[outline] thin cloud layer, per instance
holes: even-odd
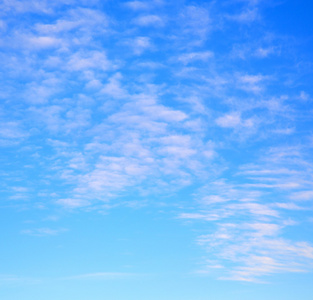
[[[276,273],[309,272],[313,266],[313,245],[309,234],[298,237],[293,231],[299,231],[310,223],[313,195],[312,177],[311,90],[308,54],[295,42],[296,37],[281,35],[268,26],[262,11],[268,5],[262,1],[232,1],[223,4],[182,1],[180,5],[158,1],[130,1],[114,5],[109,1],[30,1],[27,5],[21,1],[3,1],[0,6],[1,66],[0,146],[4,154],[3,162],[11,162],[4,167],[2,186],[7,204],[22,210],[85,214],[125,205],[125,199],[149,206],[164,206],[171,218],[180,223],[186,222],[202,228],[195,242],[206,254],[197,273],[210,274],[220,279],[258,282]],[[64,230],[40,225],[33,229],[23,229],[19,233],[32,236],[56,236]],[[123,277],[125,273],[87,273],[72,279]]]

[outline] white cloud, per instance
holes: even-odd
[[[263,89],[263,84],[264,80],[269,79],[265,76],[261,75],[254,75],[246,74],[244,75],[237,75],[236,77],[237,83],[241,89],[248,92],[257,93],[261,92]]]
[[[42,281],[42,280],[34,278],[26,277],[22,277],[14,275],[6,274],[0,274],[0,284],[11,285],[17,284],[19,286],[22,284],[28,284],[26,285],[32,284],[30,285],[41,283]]]
[[[166,107],[167,106],[151,104],[150,106],[149,104],[147,105],[142,106],[142,110],[146,113],[153,119],[159,119],[170,122],[179,122],[184,120],[188,117],[185,113],[178,110],[174,110]]]
[[[5,22],[2,20],[0,20],[0,30],[1,30],[3,31],[7,29],[7,25],[6,22]]]
[[[244,203],[240,203],[232,204],[228,205],[228,209],[236,211],[237,210],[245,212],[246,211],[251,214],[256,215],[270,216],[274,217],[278,217],[278,212],[270,208],[266,205],[261,204],[259,203],[251,202],[248,202]]]
[[[178,57],[178,60],[184,62],[182,63],[187,64],[191,62],[198,61],[206,61],[214,56],[213,52],[209,51],[204,51],[206,52],[197,52],[187,53],[182,55]]]
[[[260,18],[259,11],[252,2],[239,13],[229,18],[243,24],[228,30],[223,11],[214,15],[219,1],[214,1],[208,5],[197,4],[183,7],[175,16],[166,14],[168,2],[160,14],[156,7],[161,1],[134,1],[121,4],[136,12],[124,16],[123,21],[105,14],[99,9],[79,8],[80,5],[100,8],[92,1],[66,2],[29,1],[29,7],[21,1],[12,0],[1,3],[3,14],[16,15],[19,22],[6,27],[0,42],[7,50],[1,54],[4,76],[1,97],[5,109],[1,114],[0,144],[20,145],[13,150],[31,167],[38,163],[46,189],[38,197],[51,197],[59,209],[95,210],[101,207],[146,205],[144,197],[159,195],[171,196],[184,186],[187,199],[194,195],[196,201],[184,201],[167,204],[180,209],[179,219],[189,223],[201,221],[204,229],[210,224],[210,232],[199,237],[199,242],[215,260],[205,262],[204,273],[208,268],[225,272],[224,278],[252,281],[272,273],[303,271],[311,267],[312,247],[308,244],[283,238],[286,226],[300,226],[302,221],[297,214],[310,209],[309,205],[300,207],[297,201],[313,199],[310,153],[303,145],[307,133],[297,131],[307,125],[302,106],[310,97],[303,82],[290,85],[296,74],[280,74],[281,67],[269,60],[264,60],[274,71],[262,65],[269,73],[250,73],[260,60],[278,52],[277,41],[270,35],[256,40],[252,22]],[[58,233],[58,229],[39,228],[23,230],[24,235],[53,235]],[[7,199],[31,199],[31,189],[14,188],[8,191],[17,193]],[[111,278],[120,273],[101,273],[80,274],[75,278]],[[31,24],[20,14],[29,11],[40,13],[36,21]],[[27,174],[18,182],[30,181],[24,165],[11,172]],[[137,195],[136,202],[120,200],[124,195]],[[55,189],[54,180],[58,180],[63,187],[56,193],[47,190]],[[227,39],[227,33],[236,36],[236,46],[233,39]],[[220,44],[214,44],[215,35],[221,37]],[[216,29],[213,39],[208,42],[209,34]],[[146,34],[152,26],[153,37]],[[46,12],[50,14],[48,18],[39,17]],[[208,50],[217,48],[223,49],[214,53]],[[36,207],[48,207],[35,202]],[[253,164],[239,166],[240,162]],[[241,56],[242,62],[233,59]],[[286,69],[297,69],[292,65]],[[26,144],[21,143],[30,136]]]
[[[242,23],[250,23],[260,19],[260,16],[257,8],[253,8],[249,9],[246,9],[244,10],[240,13],[236,15],[231,15],[227,17],[231,20],[233,20]]]
[[[201,203],[205,204],[206,205],[212,204],[215,203],[220,203],[229,201],[231,199],[228,199],[219,195],[208,195],[210,196],[206,196],[201,199]]]
[[[246,184],[244,185],[250,187],[265,188],[273,188],[288,189],[292,189],[299,188],[300,186],[300,184],[295,182],[285,182],[283,183],[276,184],[268,183],[256,183]],[[269,180],[271,179],[266,179]]]
[[[24,234],[28,235],[41,237],[46,236],[52,236],[57,235],[63,232],[67,231],[67,229],[60,229],[42,228],[37,228],[35,229],[26,229],[21,231],[22,234]]]
[[[274,148],[267,152],[262,154],[258,163],[242,166],[234,179],[237,183],[231,184],[224,180],[214,181],[204,187],[195,195],[198,205],[189,212],[180,213],[179,218],[191,221],[211,222],[212,227],[209,234],[200,235],[198,240],[199,244],[206,248],[210,258],[214,259],[214,263],[224,267],[217,270],[210,268],[211,263],[204,262],[200,272],[204,274],[215,272],[221,279],[259,282],[265,277],[275,273],[298,272],[305,272],[313,268],[313,247],[308,243],[297,240],[289,240],[282,237],[287,226],[299,226],[304,220],[292,213],[292,219],[290,213],[311,208],[299,206],[289,200],[312,200],[311,183],[308,179],[311,168],[307,161],[303,161],[300,147]],[[296,191],[290,195],[288,191],[291,187]],[[264,187],[272,189],[263,192]],[[246,183],[252,180],[256,183]]]
[[[101,90],[100,89],[100,93],[106,94],[115,98],[122,98],[128,96],[128,94],[126,90],[121,86],[120,80],[122,79],[122,75],[119,73],[115,73],[110,79],[109,77],[108,83],[104,84]]]
[[[241,118],[239,114],[237,113],[231,113],[233,114],[228,114],[222,117],[220,117],[217,119],[216,120],[217,125],[222,126],[220,127],[232,128],[237,127],[241,125]]]
[[[66,277],[62,279],[69,280],[104,280],[121,279],[127,277],[133,276],[135,275],[131,273],[113,272],[98,272],[94,273],[89,273],[78,275],[67,277]]]
[[[207,38],[212,29],[212,20],[209,13],[207,9],[200,6],[193,5],[189,5],[184,7],[181,12],[177,21],[180,27],[179,31],[178,31],[174,37],[175,40],[180,43],[181,47],[186,48],[202,45]]]
[[[216,124],[221,127],[228,128],[237,128],[244,127],[251,128],[255,126],[254,120],[251,118],[244,120],[241,117],[240,113],[236,112],[231,112],[233,113],[226,114],[216,119]]]
[[[160,16],[154,15],[147,15],[139,17],[134,20],[134,23],[140,26],[155,26],[157,27],[162,26],[164,25],[164,21]]]
[[[182,13],[182,18],[184,21],[183,25],[188,32],[189,33],[198,34],[196,35],[202,36],[206,35],[210,29],[210,25],[211,21],[208,10],[204,8],[195,6],[187,6]]]
[[[51,14],[53,11],[53,6],[55,5],[49,6],[49,2],[45,1],[31,0],[26,3],[22,1],[14,0],[6,0],[2,1],[1,6],[0,6],[4,11],[13,10],[19,13],[33,12],[37,12],[47,14]]]
[[[276,224],[262,223],[252,223],[250,224],[246,224],[247,228],[251,229],[256,231],[256,235],[261,236],[272,236],[277,235],[277,234],[282,227]]]
[[[310,99],[310,95],[304,91],[301,91],[299,97],[299,99],[306,101],[306,100]]]
[[[66,120],[64,123],[63,129],[66,133],[75,131],[76,130],[86,127],[90,124],[91,112],[89,109],[85,109],[78,107],[67,111],[66,115],[65,116]]]
[[[299,206],[293,203],[286,203],[282,202],[284,203],[274,203],[273,206],[277,206],[276,207],[285,209],[290,210],[302,210],[306,208],[304,208]]]
[[[137,37],[133,40],[129,42],[129,45],[133,48],[134,54],[139,55],[140,55],[146,51],[147,50],[152,48],[152,44],[149,37],[140,36],[142,37]]]
[[[274,47],[270,47],[266,48],[261,47],[257,49],[256,48],[255,55],[258,57],[264,58],[269,56],[270,55],[275,53],[276,51]]]
[[[144,1],[128,1],[130,2],[126,2],[125,5],[129,8],[133,10],[145,10],[150,8],[150,4],[149,6],[148,2]]]
[[[49,99],[60,91],[62,82],[58,78],[54,77],[49,77],[51,78],[46,78],[41,81],[34,81],[26,85],[26,90],[24,94],[24,96],[27,102],[31,104],[43,104],[48,103]]]
[[[207,213],[181,213],[179,216],[179,218],[184,219],[192,219],[192,220],[196,219],[207,221],[216,221],[221,219],[226,216],[225,215],[225,214],[223,215],[221,211],[218,211],[214,213],[205,212]]]
[[[55,132],[59,131],[62,127],[63,123],[63,121],[61,117],[61,113],[65,110],[61,106],[55,105],[50,105],[52,106],[48,106],[39,108],[31,107],[29,112],[33,113],[34,117],[39,121],[45,124],[48,129],[49,130]]]
[[[306,190],[304,191],[296,192],[292,194],[291,194],[290,198],[296,200],[300,201],[304,201],[313,200],[313,190]]]
[[[67,14],[62,18],[58,19],[55,23],[49,24],[36,23],[35,28],[38,32],[51,35],[52,34],[58,34],[68,32],[73,30],[77,30],[86,31],[95,26],[101,33],[105,28],[107,28],[109,24],[107,16],[103,13],[97,10],[86,8],[79,7],[74,9],[69,10]],[[101,27],[97,26],[101,25]]]
[[[62,45],[62,40],[60,40],[60,39],[48,36],[40,36],[36,37],[30,37],[28,41],[29,45],[29,46],[43,49],[53,47],[60,47],[58,46]]]
[[[258,169],[259,166],[250,165],[249,167],[249,165],[247,166],[242,167],[242,172],[241,170],[238,174],[257,175],[285,175],[296,174],[297,172],[297,171],[284,168],[262,169]]]
[[[242,225],[249,231],[243,232],[237,225],[231,224],[221,224],[221,226],[216,234],[206,235],[199,238],[199,243],[208,247],[214,247],[217,255],[225,262],[232,261],[236,266],[231,270],[229,275],[223,276],[219,279],[226,279],[244,281],[259,281],[259,278],[268,275],[275,273],[288,272],[303,272],[309,267],[311,258],[313,257],[313,247],[303,243],[293,243],[290,241],[276,238],[277,234],[281,228],[275,224],[257,223]]]
[[[57,204],[69,209],[74,208],[84,207],[89,205],[90,203],[87,201],[83,199],[70,198],[66,198],[64,199],[60,199],[56,201]]]
[[[22,130],[21,125],[19,122],[13,121],[0,121],[0,139],[13,140],[20,140],[27,137],[28,135],[27,133]]]
[[[269,42],[265,40],[261,40],[256,42],[243,44],[235,44],[231,52],[231,56],[235,58],[239,58],[245,60],[249,60],[251,57],[254,58],[264,59],[270,56],[275,55],[279,55],[281,51],[279,45],[278,47],[277,42],[273,41]]]
[[[106,55],[104,52],[96,51],[92,51],[88,52],[79,52],[72,54],[68,62],[67,67],[70,71],[78,71],[94,69],[99,69],[105,71],[106,71],[112,68],[112,63],[108,60]]]

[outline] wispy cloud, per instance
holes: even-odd
[[[139,10],[145,10],[150,8],[151,6],[147,2],[143,1],[130,1],[125,3],[125,6],[131,9],[136,11]]]
[[[126,42],[126,45],[132,47],[134,54],[139,55],[143,54],[146,50],[152,49],[153,45],[150,38],[145,36],[139,36],[135,38]]]
[[[219,268],[220,279],[260,282],[264,276],[284,272],[307,272],[313,267],[313,246],[307,242],[291,240],[283,237],[283,232],[287,226],[298,226],[305,220],[297,218],[293,215],[293,220],[289,216],[290,211],[312,210],[308,207],[302,207],[298,205],[300,200],[311,200],[312,192],[306,188],[311,186],[311,182],[302,179],[308,179],[310,167],[304,163],[302,156],[302,149],[295,148],[291,149],[271,149],[265,158],[261,158],[258,165],[243,166],[237,176],[249,176],[244,181],[254,180],[255,184],[241,184],[242,179],[232,184],[225,181],[216,181],[211,183],[197,195],[199,205],[198,209],[178,215],[181,219],[206,222],[216,221],[214,225],[215,229],[212,233],[201,235],[198,239],[199,244],[206,248],[210,255],[216,259],[223,268]],[[199,270],[201,274],[214,272],[211,263],[204,263],[204,268]],[[263,191],[263,188],[272,188],[271,192]],[[288,189],[297,190],[290,194]],[[277,202],[278,198],[282,202]],[[302,164],[298,164],[302,160]]]
[[[191,62],[200,61],[206,61],[214,56],[213,52],[207,51],[203,52],[196,52],[188,53],[181,55],[178,59],[178,60],[183,62],[183,63],[187,64]]]
[[[123,279],[131,277],[132,277],[136,274],[129,273],[115,272],[97,272],[95,273],[89,273],[83,274],[67,277],[63,278],[66,280],[108,280]]]
[[[254,282],[274,273],[307,271],[312,268],[312,246],[308,237],[300,238],[289,233],[289,228],[300,228],[309,218],[313,196],[312,176],[311,87],[306,75],[310,65],[295,42],[275,34],[262,15],[263,1],[241,0],[224,3],[217,1],[179,5],[162,1],[128,1],[107,9],[108,2],[86,1],[14,1],[1,2],[0,38],[2,69],[0,95],[0,146],[6,146],[1,162],[4,166],[2,188],[7,202],[21,203],[30,210],[36,207],[67,212],[97,210],[106,207],[141,207],[149,205],[148,197],[173,197],[168,205],[177,217],[176,222],[201,223],[198,244],[207,251],[210,260],[204,259],[202,273],[219,271],[219,278]],[[40,226],[20,231],[23,235],[54,236],[65,230]],[[68,279],[99,279],[122,278],[130,274],[100,272],[73,276]],[[206,233],[207,223],[211,229]]]
[[[34,229],[25,229],[21,231],[22,234],[34,236],[40,237],[49,236],[54,236],[66,231],[68,230],[66,229],[60,229],[42,228],[36,228]]]
[[[313,200],[313,191],[311,190],[303,190],[305,191],[301,191],[293,193],[290,197],[291,199],[301,201],[305,200],[303,201]]]
[[[257,8],[253,7],[255,8],[249,8],[245,9],[238,14],[236,15],[231,15],[227,17],[231,20],[233,20],[242,23],[248,23],[253,22],[261,18],[258,12]]]
[[[157,27],[162,26],[164,25],[164,21],[160,16],[154,15],[145,15],[140,17],[139,17],[134,20],[134,22],[136,25],[143,26],[155,26]]]
[[[250,128],[254,126],[254,122],[253,119],[242,120],[240,114],[236,112],[228,114],[227,114],[223,116],[216,119],[216,122],[218,126],[228,128],[246,127],[250,127]]]
[[[0,274],[0,285],[3,286],[7,286],[14,285],[12,286],[19,285],[29,285],[38,284],[42,282],[42,280],[34,278],[17,276],[15,275],[4,274]]]

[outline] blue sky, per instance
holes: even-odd
[[[0,100],[1,197],[0,298],[7,300],[90,300],[160,300],[233,300],[311,299],[313,274],[313,178],[312,72],[313,26],[311,1],[279,0],[172,1],[24,0],[1,0],[0,5],[0,55],[1,63]]]

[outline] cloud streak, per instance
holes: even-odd
[[[290,52],[303,53],[290,40],[272,32],[263,19],[262,7],[267,5],[260,1],[237,1],[223,5],[215,1],[205,4],[187,2],[179,6],[161,1],[133,1],[122,3],[110,11],[108,3],[78,1],[52,2],[32,0],[27,5],[21,1],[1,2],[1,62],[0,147],[4,149],[2,187],[8,203],[23,207],[85,213],[90,210],[101,211],[106,207],[125,206],[124,198],[131,198],[132,203],[148,203],[150,198],[163,205],[166,197],[172,199],[165,205],[178,221],[203,226],[196,243],[213,259],[204,261],[200,273],[218,272],[218,278],[246,281],[257,281],[268,275],[286,272],[304,272],[312,269],[312,240],[305,236],[301,239],[291,234],[290,228],[302,228],[308,220],[313,198],[311,145],[311,86],[301,74],[301,67],[311,65],[305,59]],[[65,230],[41,226],[37,228],[21,230],[22,234],[34,236],[54,236]],[[74,279],[106,279],[123,277],[124,273],[99,272],[70,277]],[[185,201],[180,200],[180,193],[184,193]],[[207,225],[211,226],[211,232],[206,232]]]

